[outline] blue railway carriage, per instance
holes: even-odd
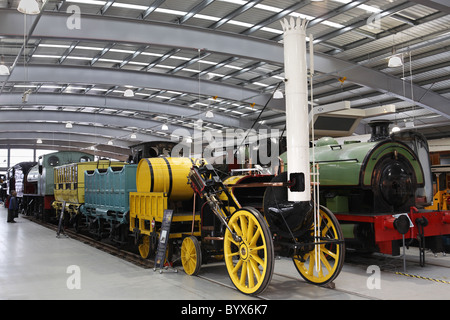
[[[84,172],[85,190],[85,202],[80,208],[81,213],[86,217],[90,232],[94,234],[99,239],[107,237],[118,242],[123,243],[127,242],[129,217],[129,192],[136,192],[136,175],[137,165],[133,165],[129,164],[122,167],[110,167],[103,169],[88,170]]]

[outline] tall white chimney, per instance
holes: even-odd
[[[290,20],[285,19],[281,22],[284,33],[284,53],[285,75],[286,81],[285,85],[286,107],[286,125],[287,149],[288,177],[293,173],[304,173],[304,191],[288,191],[288,201],[311,201],[309,146],[308,96],[306,53],[306,30],[307,20],[290,18]]]

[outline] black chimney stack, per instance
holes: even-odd
[[[392,122],[388,120],[374,120],[369,123],[369,127],[370,126],[372,130],[371,135],[371,139],[370,137],[369,142],[373,142],[382,140],[387,139],[390,137],[389,130],[389,126]]]

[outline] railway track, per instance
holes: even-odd
[[[129,251],[121,249],[116,246],[100,241],[96,240],[89,236],[81,233],[78,233],[70,229],[65,229],[63,234],[59,235],[59,237],[68,237],[79,241],[117,257],[134,264],[147,269],[154,267],[154,261],[150,259],[143,259],[139,255]],[[47,228],[53,230],[57,233],[58,228],[55,224],[47,223],[29,216],[22,216],[22,217]]]

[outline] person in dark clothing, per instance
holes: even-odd
[[[17,222],[13,219],[17,216],[16,215],[17,211],[18,213],[18,203],[15,191],[12,191],[11,196],[9,202],[8,213],[7,222],[9,223],[13,223]]]

